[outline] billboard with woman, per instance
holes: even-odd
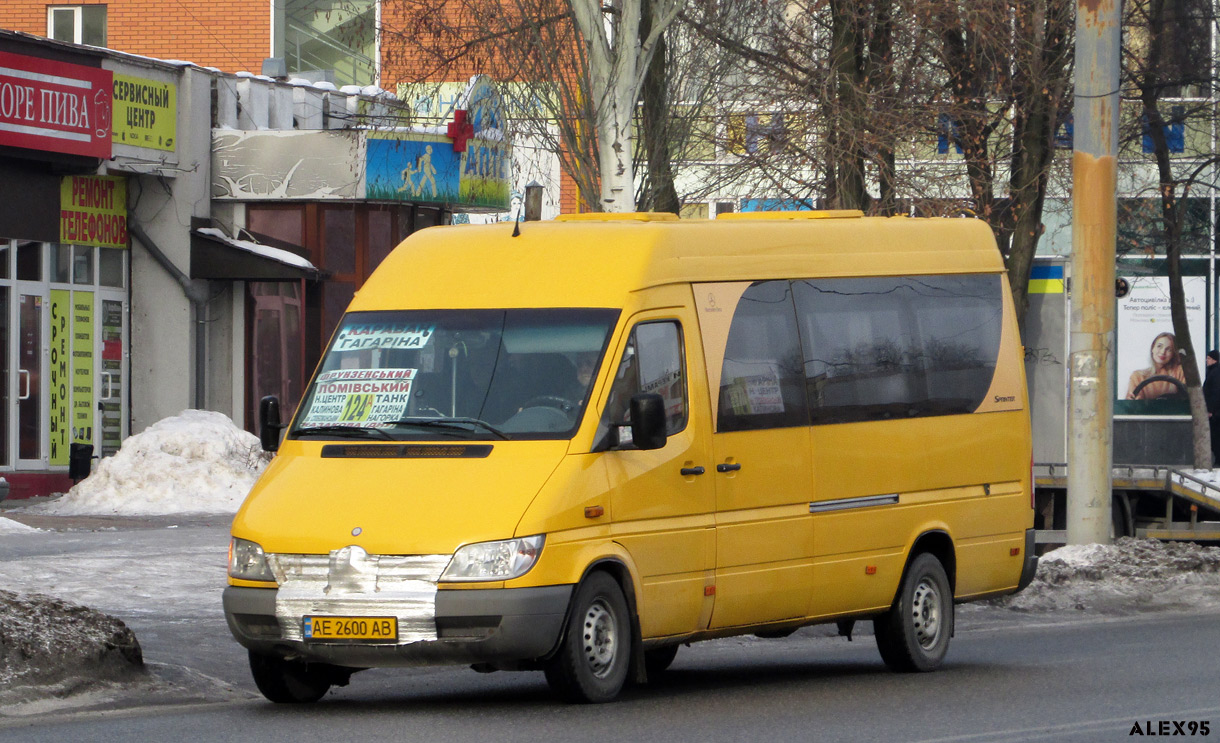
[[[1187,414],[1184,364],[1193,362],[1183,357],[1172,323],[1167,277],[1124,277],[1126,295],[1118,297],[1116,355],[1115,414],[1141,415],[1146,414]],[[1203,374],[1202,357],[1208,345],[1205,333],[1206,277],[1184,277],[1184,284],[1188,323],[1193,344],[1197,352],[1200,378]]]

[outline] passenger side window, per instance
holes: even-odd
[[[720,381],[717,427],[721,432],[800,426],[807,425],[808,418],[804,390],[803,360],[789,281],[765,281],[752,284],[743,294],[735,309],[729,330]]]
[[[801,280],[793,283],[805,359],[804,366],[812,424],[822,424],[969,413],[981,404],[994,375],[1002,325],[1002,278],[997,275],[965,275]]]
[[[687,426],[688,411],[686,375],[680,324],[670,321],[641,323],[633,329],[617,369],[602,422],[602,428],[607,429],[613,425],[625,425],[628,421],[630,398],[640,393],[658,393],[664,399],[666,413],[666,434],[672,435],[681,431]]]

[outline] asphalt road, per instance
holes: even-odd
[[[959,625],[944,667],[933,674],[899,675],[884,669],[865,625],[850,644],[826,627],[808,628],[785,640],[735,638],[683,647],[670,673],[657,682],[626,690],[618,702],[595,707],[566,705],[553,699],[540,673],[479,674],[460,668],[367,671],[308,708],[272,705],[254,694],[241,649],[229,639],[218,606],[224,559],[211,557],[225,541],[222,522],[171,524],[155,520],[136,529],[23,535],[0,544],[0,585],[22,590],[39,585],[119,615],[136,630],[158,680],[148,688],[85,700],[98,710],[47,709],[0,710],[0,741],[294,741],[667,741],[1129,741],[1133,725],[1151,726],[1208,722],[1210,737],[1220,737],[1220,614],[1138,614],[1108,619],[1081,614],[1031,615],[971,606],[959,611]]]
[[[284,707],[250,699],[207,706],[50,716],[0,723],[0,741],[53,741],[542,741],[1108,741],[1129,740],[1133,724],[1209,721],[1211,736],[1220,736],[1220,669],[1215,662],[1220,626],[1214,615],[1132,616],[1112,621],[1015,626],[1002,622],[957,633],[945,668],[929,675],[897,675],[884,670],[868,637],[854,642],[806,635],[774,641],[722,641],[684,648],[665,680],[627,691],[617,703],[593,707],[565,705],[552,699],[539,673],[481,675],[462,670],[374,671],[354,677],[352,684],[310,707]]]

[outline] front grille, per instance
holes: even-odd
[[[303,640],[302,618],[306,616],[395,616],[398,621],[398,645],[437,639],[435,598],[437,581],[450,559],[451,555],[370,555],[355,545],[332,551],[329,555],[271,554],[266,557],[279,586],[276,598],[276,617],[285,640]]]

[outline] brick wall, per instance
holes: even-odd
[[[103,4],[107,6],[107,46],[116,50],[163,59],[187,60],[203,66],[213,66],[228,72],[249,71],[259,73],[263,59],[270,55],[270,3],[266,0],[210,0],[206,2],[171,2],[164,0],[74,0],[63,5]],[[46,36],[48,3],[28,0],[3,0],[0,4],[0,28]]]

